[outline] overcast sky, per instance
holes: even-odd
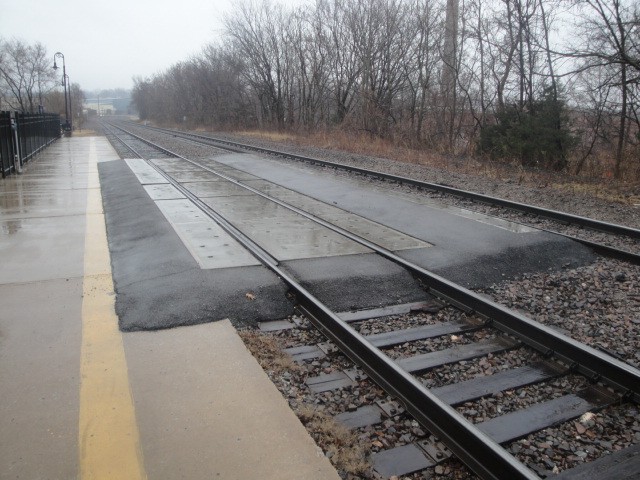
[[[233,0],[103,0],[99,2],[92,0],[0,0],[0,36],[6,40],[17,38],[31,44],[39,41],[45,45],[53,60],[53,54],[58,51],[64,53],[68,76],[72,83],[79,83],[83,90],[122,88],[132,88],[132,76],[147,76],[164,70],[173,64],[200,52],[204,45],[219,38],[222,26],[222,14],[232,10]]]

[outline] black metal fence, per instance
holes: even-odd
[[[1,111],[0,116],[0,157],[2,178],[21,170],[22,166],[40,151],[60,137],[61,133],[60,118],[59,114],[31,114]]]

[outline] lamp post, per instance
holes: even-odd
[[[64,88],[65,112],[65,123],[63,127],[65,131],[71,131],[71,124],[69,118],[69,103],[67,97],[67,85],[68,77],[66,73],[66,68],[64,55],[60,52],[56,52],[54,55],[54,60],[53,69],[56,70],[59,68],[56,63],[56,57],[61,57],[63,62],[63,66],[62,85]]]
[[[69,118],[68,127],[70,132],[72,130],[73,120],[72,99],[71,84],[69,78],[69,76],[65,74],[65,80],[67,87],[68,85],[67,92],[68,98]]]

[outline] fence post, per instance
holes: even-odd
[[[20,152],[20,145],[18,129],[18,116],[17,112],[12,112],[11,117],[11,126],[12,132],[14,136],[14,168],[17,173],[22,173],[22,162]]]

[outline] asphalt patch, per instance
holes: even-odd
[[[349,311],[376,308],[390,305],[426,301],[430,298],[410,273],[396,264],[376,254],[351,255],[287,261],[282,264],[283,268],[294,274],[304,288],[308,290],[317,298],[334,311]]]
[[[575,268],[593,263],[597,257],[591,249],[574,241],[561,236],[549,234],[540,234],[536,243],[513,244],[498,253],[476,254],[465,252],[458,253],[444,249],[420,249],[397,252],[399,256],[451,281],[471,289],[484,288],[503,281],[516,279],[527,273],[537,273],[547,271],[556,271],[566,268]]]
[[[98,164],[116,297],[116,310],[122,331],[153,330],[210,322],[229,318],[236,326],[253,324],[258,321],[281,319],[293,313],[293,306],[286,298],[286,288],[277,276],[264,267],[258,266],[201,270],[178,236],[123,160]]]

